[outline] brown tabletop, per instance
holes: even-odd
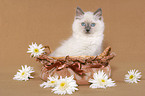
[[[67,39],[71,35],[72,29],[71,29],[75,14],[75,10],[77,6],[81,7],[85,11],[91,11],[95,12],[98,8],[102,8],[105,25],[104,40],[104,49],[108,46],[112,46],[112,50],[118,55],[110,62],[112,69],[112,74],[111,78],[116,81],[117,86],[109,88],[103,89],[90,89],[89,86],[79,86],[79,91],[74,92],[73,96],[145,96],[145,41],[145,0],[0,0],[0,96],[51,96],[56,95],[51,92],[51,88],[44,89],[39,86],[43,81],[39,77],[40,70],[41,64],[36,62],[33,58],[30,58],[30,54],[26,54],[29,43],[36,42],[39,44],[48,45],[54,50],[59,46],[61,41]],[[20,67],[25,64],[34,67],[35,71],[34,79],[30,79],[29,81],[16,81],[12,79]],[[142,77],[141,81],[137,84],[129,84],[124,82],[124,75],[131,69],[137,69],[142,72]]]

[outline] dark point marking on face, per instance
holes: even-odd
[[[85,27],[86,32],[90,32],[91,27],[89,23],[87,23]]]

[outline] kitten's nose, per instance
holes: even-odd
[[[89,32],[90,30],[91,29],[86,29],[86,32]]]
[[[86,27],[85,27],[87,34],[89,32],[91,28],[90,27],[88,23]]]
[[[90,30],[90,28],[86,28],[86,32],[89,32]]]

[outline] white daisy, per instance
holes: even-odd
[[[90,85],[90,88],[103,88],[116,86],[115,82],[111,80],[113,79],[109,78],[108,77],[103,71],[104,70],[100,71],[99,69],[98,73],[94,73],[93,78],[95,79],[91,79],[87,82],[93,83]]]
[[[75,87],[79,86],[75,83],[77,82],[75,81],[73,76],[69,77],[66,76],[65,78],[60,77],[60,78],[57,83],[56,87],[53,88],[52,91],[53,92],[56,94],[62,94],[60,95],[67,94],[72,94],[74,92],[76,92],[74,91],[79,89]]]
[[[141,72],[138,72],[138,70],[134,70],[136,69],[128,71],[128,74],[125,75],[125,82],[132,83],[139,83],[137,82],[141,80],[139,80],[141,77]]]
[[[31,46],[30,44],[27,52],[27,53],[31,53],[31,57],[32,56],[36,57],[42,54],[43,52],[44,54],[44,49],[46,49],[41,47],[43,47],[41,43],[40,45],[35,44],[37,43],[33,44],[33,41]]]
[[[47,82],[45,82],[41,84],[40,83],[40,87],[46,88],[51,87],[55,87],[57,83],[58,79],[58,76],[53,77],[49,76]]]
[[[31,78],[35,78],[31,76],[31,72],[32,74],[34,72],[33,68],[29,66],[28,68],[26,64],[25,66],[20,66],[23,68],[21,69],[17,69],[19,70],[16,75],[14,75],[13,79],[16,80],[24,81],[22,80],[26,81],[30,79]]]

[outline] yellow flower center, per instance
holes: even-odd
[[[135,76],[132,75],[130,75],[129,79],[131,79]]]
[[[68,86],[67,82],[63,81],[65,82],[61,82],[60,85],[59,89],[63,91],[67,89],[65,88],[68,88]]]
[[[34,52],[37,53],[40,51],[38,49],[34,49]]]
[[[51,83],[55,83],[55,81],[51,81]]]
[[[103,79],[100,81],[105,82],[105,80]]]
[[[65,83],[61,83],[60,86],[63,87],[65,86]]]
[[[23,71],[21,75],[24,75],[26,73],[24,72]]]

